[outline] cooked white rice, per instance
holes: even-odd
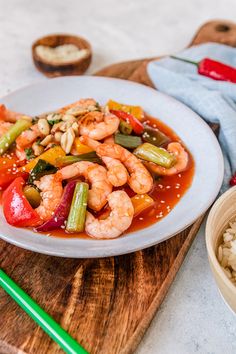
[[[236,219],[232,222],[230,222],[228,227],[223,234],[223,241],[218,248],[218,252],[217,257],[220,264],[228,278],[236,285]]]

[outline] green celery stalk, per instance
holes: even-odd
[[[162,148],[158,147],[155,146],[149,143],[145,143],[141,145],[133,152],[135,156],[144,160],[149,161],[164,167],[166,168],[170,168],[171,167],[175,164],[176,160],[174,155],[169,153],[168,151]]]
[[[86,216],[87,202],[88,196],[88,191],[89,187],[87,183],[79,182],[78,181],[75,187],[75,188],[73,197],[67,222],[66,226],[66,230],[69,232],[82,232],[84,229],[85,222]]]
[[[125,135],[130,135],[132,132],[132,127],[128,122],[124,121],[120,121],[119,128],[120,132]]]
[[[142,137],[144,141],[152,144],[159,147],[165,145],[170,142],[170,141],[169,137],[164,134],[164,133],[157,129],[153,129],[152,127],[145,126],[144,131],[142,135]]]
[[[88,161],[96,163],[101,164],[101,160],[98,156],[95,151],[94,151],[87,153],[76,156],[71,156],[73,155],[60,157],[56,159],[56,165],[62,167],[62,166],[66,166],[80,161]]]
[[[11,145],[22,132],[30,127],[32,123],[28,120],[22,119],[18,120],[17,120],[15,124],[0,138],[0,156],[2,155],[8,150]]]
[[[116,133],[115,136],[115,143],[120,145],[126,148],[128,148],[132,149],[136,148],[143,143],[141,138],[137,136],[125,135],[118,133]]]

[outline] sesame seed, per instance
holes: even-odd
[[[168,185],[167,187],[166,185],[166,189],[170,189],[172,187]]]
[[[180,194],[177,194],[177,198],[180,198]]]
[[[178,177],[181,178],[183,176],[180,174],[178,174]]]
[[[166,202],[163,200],[161,200],[160,203],[164,204]]]
[[[139,217],[139,220],[143,220],[143,217]]]

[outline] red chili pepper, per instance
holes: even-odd
[[[206,76],[215,80],[226,81],[233,82],[231,83],[236,83],[236,68],[230,66],[225,64],[218,61],[213,60],[209,58],[205,58],[200,61],[201,62],[196,62],[185,59],[179,58],[180,57],[171,56],[171,58],[175,59],[195,65],[198,67],[198,74]]]
[[[232,186],[235,186],[236,184],[236,171],[235,173],[230,180],[229,184]]]
[[[111,113],[115,115],[119,118],[123,120],[129,122],[132,127],[135,133],[140,135],[141,134],[143,133],[144,129],[144,128],[141,122],[136,118],[132,115],[126,112],[119,110],[110,110]]]
[[[25,183],[24,179],[21,177],[17,177],[4,192],[2,200],[3,210],[4,215],[7,221],[10,225],[17,226],[21,227],[34,226],[38,225],[41,221],[39,216],[35,210],[31,206],[27,200],[23,193],[23,187]]]

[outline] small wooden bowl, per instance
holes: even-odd
[[[220,244],[222,240],[222,235],[231,220],[232,222],[236,217],[236,186],[231,188],[219,198],[213,206],[210,212],[207,220],[206,229],[206,243],[208,254],[209,262],[215,279],[221,293],[226,302],[236,314],[236,286],[228,278],[220,265],[216,256],[217,251]]]
[[[71,75],[80,75],[84,73],[87,69],[91,63],[92,55],[91,45],[84,39],[80,37],[71,35],[63,34],[53,34],[41,38],[34,42],[32,46],[32,55],[35,66],[45,75],[48,77],[53,77]],[[56,47],[65,44],[73,44],[80,49],[87,49],[88,53],[86,57],[67,63],[58,64],[52,62],[46,61],[39,57],[36,52],[36,47],[39,45],[43,45],[51,47]]]

